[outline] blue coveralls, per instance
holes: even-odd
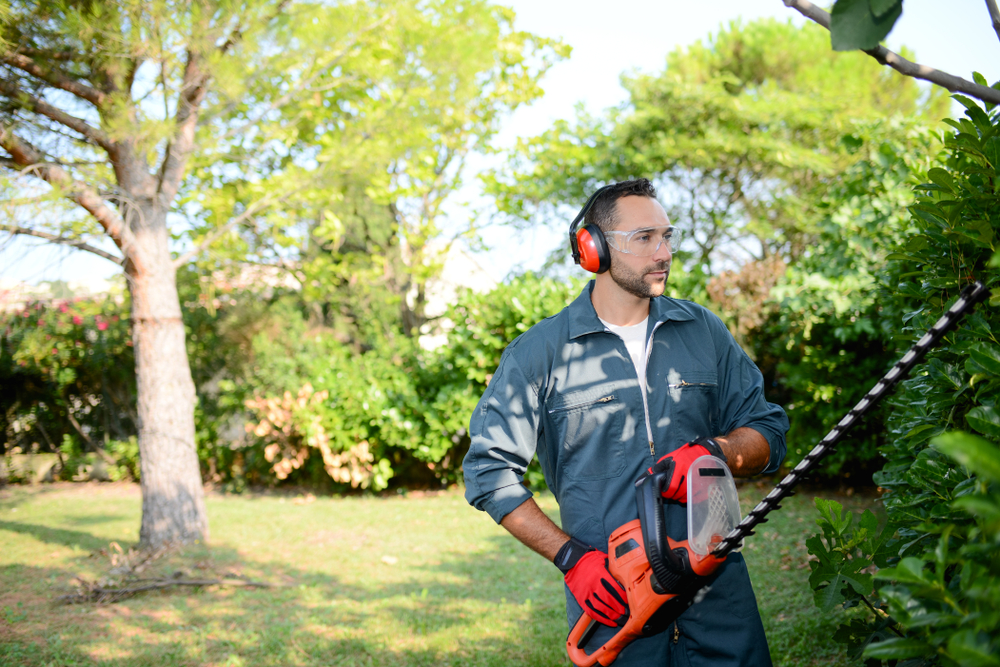
[[[498,522],[533,494],[521,483],[526,468],[536,451],[547,483],[558,501],[563,531],[606,553],[610,532],[638,517],[633,484],[640,474],[662,456],[697,438],[726,434],[739,427],[751,427],[766,438],[771,448],[767,472],[776,470],[785,456],[788,419],[781,408],[764,400],[762,375],[715,314],[694,303],[663,297],[651,298],[647,334],[647,396],[644,402],[636,370],[622,340],[603,326],[591,302],[592,281],[568,307],[531,328],[508,346],[470,421],[471,447],[463,463],[467,500]],[[719,666],[765,666],[771,664],[762,625],[743,556],[737,552],[728,558],[704,599],[690,608],[664,633],[635,641],[621,653],[614,666],[644,665]],[[687,539],[686,510],[682,505],[667,504],[668,533],[675,539]],[[570,628],[583,612],[567,588],[567,615]],[[588,646],[599,647],[615,630],[602,626]]]

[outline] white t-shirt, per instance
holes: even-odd
[[[601,321],[607,329],[619,336],[623,340],[636,369],[644,400],[646,392],[646,380],[645,376],[646,364],[645,346],[648,317],[636,325],[626,326],[620,326],[614,325],[602,319]]]

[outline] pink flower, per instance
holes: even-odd
[[[66,303],[61,303],[59,307],[59,311],[62,313],[66,313],[68,310]]]
[[[82,324],[82,319],[79,315],[74,315],[72,319],[74,325],[78,325]]]
[[[43,319],[39,319],[36,325],[39,328],[43,327],[45,325],[45,321]]]
[[[97,323],[97,329],[101,331],[107,330],[108,326],[107,322],[102,321]]]
[[[58,353],[58,350],[55,348],[52,349],[52,354],[55,355],[59,354]]]

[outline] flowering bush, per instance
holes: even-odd
[[[18,445],[27,450],[38,448],[53,452],[69,437],[82,441],[85,450],[94,451],[109,439],[125,440],[136,432],[134,364],[127,302],[124,295],[116,294],[94,299],[78,299],[31,302],[22,309],[0,314],[0,406],[0,443],[6,450]]]

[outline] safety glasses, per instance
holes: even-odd
[[[679,230],[671,226],[661,226],[663,227],[650,228],[627,231],[609,231],[604,233],[612,247],[621,252],[640,257],[649,257],[656,253],[662,245],[666,245],[668,251],[672,253],[679,243]]]

